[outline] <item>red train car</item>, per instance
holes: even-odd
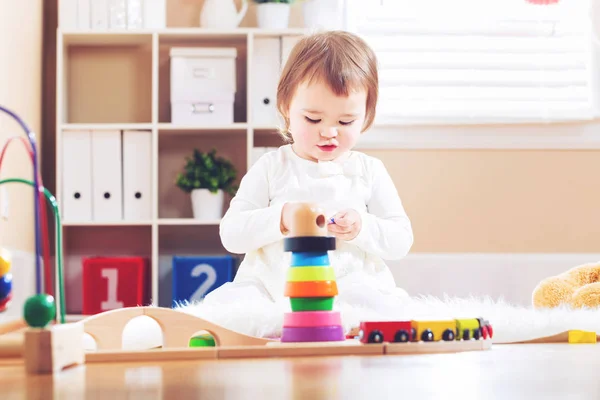
[[[411,321],[364,321],[360,323],[359,340],[363,343],[401,342],[405,342],[412,341],[415,335],[415,330],[412,328]]]

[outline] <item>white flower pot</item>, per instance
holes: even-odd
[[[191,193],[191,199],[194,218],[200,220],[216,220],[221,219],[223,215],[224,193],[222,190],[218,190],[217,193],[213,193],[206,189],[194,189]]]
[[[265,3],[257,5],[257,23],[259,28],[266,29],[285,29],[289,27],[290,5],[285,3]]]
[[[304,0],[303,5],[303,15],[305,28],[312,29],[339,30],[343,28],[343,7],[342,0]]]

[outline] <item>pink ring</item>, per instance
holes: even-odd
[[[298,312],[289,312],[284,314],[284,320],[283,327],[316,327],[341,325],[341,319],[339,311],[302,311]]]

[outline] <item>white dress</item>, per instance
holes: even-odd
[[[225,249],[232,253],[245,254],[233,282],[229,282],[209,293],[203,301],[207,305],[239,306],[245,302],[255,304],[257,300],[264,300],[265,304],[283,301],[287,269],[290,265],[291,253],[283,251],[283,235],[280,230],[280,219],[283,203],[290,201],[304,201],[317,203],[329,217],[342,210],[353,207],[362,217],[362,228],[357,237],[350,241],[336,240],[336,250],[329,252],[330,263],[335,272],[339,292],[336,301],[359,307],[368,307],[385,314],[387,308],[397,307],[398,301],[408,296],[405,291],[397,287],[391,272],[384,260],[399,259],[407,254],[413,243],[412,227],[392,180],[381,160],[353,150],[343,163],[334,161],[314,162],[297,156],[290,145],[286,145],[262,156],[250,169],[242,179],[237,195],[233,198],[220,226],[220,236]]]

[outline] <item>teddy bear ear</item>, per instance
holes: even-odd
[[[538,283],[538,284],[534,289],[532,295],[532,306],[537,309],[550,308],[555,308],[564,305],[570,304],[574,289],[566,281],[566,280],[559,276],[553,276],[544,279]]]

